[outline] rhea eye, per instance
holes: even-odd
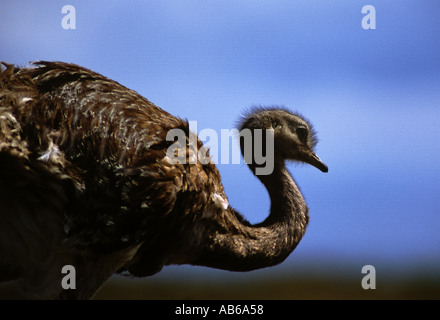
[[[277,121],[273,121],[272,124],[272,128],[274,129],[278,127],[281,127],[281,124]]]
[[[306,127],[298,127],[297,129],[296,127],[296,132],[298,137],[302,142],[306,142],[308,133],[308,131]]]

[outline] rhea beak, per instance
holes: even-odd
[[[317,168],[323,172],[328,172],[328,168],[326,164],[312,151],[310,150],[307,156],[306,162],[307,162]]]

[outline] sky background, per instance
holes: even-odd
[[[136,91],[172,114],[197,122],[198,129],[232,129],[243,110],[253,105],[281,105],[305,115],[315,125],[320,141],[315,151],[330,169],[326,175],[310,165],[288,165],[309,204],[311,219],[305,237],[284,264],[261,272],[267,274],[300,266],[319,273],[338,267],[361,278],[361,267],[368,264],[375,266],[378,274],[384,270],[397,274],[408,271],[429,272],[440,277],[440,124],[440,4],[437,0],[365,1],[352,0],[252,1],[187,1],[27,1],[3,0],[0,5],[0,60],[22,66],[36,60],[57,60],[76,63],[100,73]],[[243,164],[218,165],[230,203],[252,222],[261,222],[268,214],[270,202],[265,189]],[[361,25],[363,5],[373,5],[376,10],[376,30],[364,30]],[[72,4],[76,10],[76,30],[62,29],[62,6]],[[189,276],[206,269],[197,267],[169,267],[163,274],[186,272]],[[211,275],[228,278],[230,273],[218,271]]]

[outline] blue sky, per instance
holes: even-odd
[[[58,60],[77,63],[107,76],[138,92],[162,108],[176,115],[197,121],[198,128],[231,129],[244,109],[252,105],[283,105],[304,114],[316,127],[320,141],[316,151],[329,167],[329,173],[324,174],[312,167],[293,164],[289,167],[309,203],[311,219],[306,235],[287,263],[308,265],[319,260],[323,269],[328,265],[350,266],[367,264],[399,270],[416,266],[440,267],[440,165],[439,129],[440,81],[440,4],[436,0],[370,1],[286,1],[68,1],[26,1],[4,0],[0,6],[0,60],[23,66],[34,60]],[[252,222],[261,222],[269,211],[269,199],[263,187],[243,164],[218,165],[230,203]],[[377,18],[376,30],[364,30],[361,26],[363,5],[375,6]],[[76,30],[64,30],[61,26],[63,15],[60,10],[67,3],[76,8]]]

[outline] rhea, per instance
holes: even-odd
[[[184,149],[187,160],[203,146],[200,140],[190,143],[192,133],[187,121],[171,115],[130,89],[95,72],[73,64],[41,61],[26,69],[3,63],[0,77],[0,281],[15,280],[30,297],[45,299],[64,298],[80,299],[91,298],[104,282],[117,271],[141,277],[157,273],[167,264],[190,264],[236,271],[246,271],[275,265],[282,262],[296,247],[305,233],[309,218],[306,202],[286,167],[286,160],[308,163],[327,173],[327,167],[313,151],[317,141],[313,128],[305,118],[284,108],[272,107],[253,108],[239,121],[239,130],[248,130],[262,151],[273,151],[274,170],[259,175],[260,162],[253,161],[254,153],[245,159],[251,171],[265,185],[271,200],[270,215],[261,223],[252,225],[229,205],[218,170],[212,161],[170,161],[168,150],[173,145],[175,153],[179,154],[179,148]],[[64,266],[72,266],[76,272],[76,290],[67,290],[61,286]],[[185,141],[176,147],[175,142],[166,139],[168,131],[178,128],[185,133]],[[266,130],[273,139],[273,148],[268,148],[268,139],[255,139],[257,130]],[[246,154],[246,140],[241,138],[241,151]]]

